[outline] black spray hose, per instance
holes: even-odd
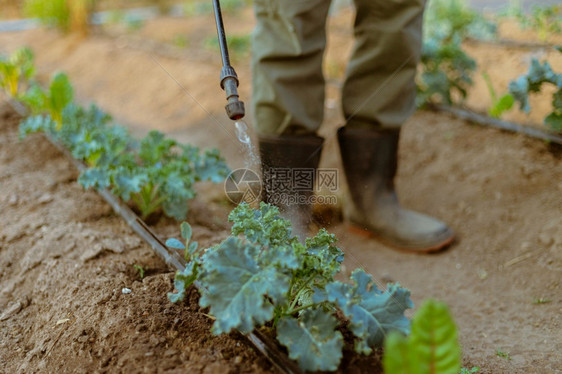
[[[227,104],[225,108],[228,117],[232,120],[237,120],[242,119],[245,115],[245,110],[244,103],[239,100],[238,88],[239,82],[236,72],[230,63],[227,43],[219,0],[213,0],[213,1],[217,32],[223,66],[221,72],[220,81],[220,85],[226,94]]]

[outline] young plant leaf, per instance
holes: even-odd
[[[197,278],[198,274],[198,267],[196,262],[192,262],[187,264],[185,270],[177,272],[174,281],[174,287],[179,292],[175,293],[168,293],[168,299],[174,303],[179,302],[184,300],[186,291],[189,286],[194,283]]]
[[[72,102],[74,94],[73,88],[67,75],[63,73],[59,73],[54,76],[49,89],[49,99],[48,104],[50,113],[54,121],[57,122],[57,129],[60,130],[62,126],[62,113],[66,106]]]
[[[515,101],[514,97],[510,94],[509,93],[504,95],[496,101],[494,105],[489,109],[489,115],[495,118],[499,118],[505,111],[510,110],[513,106]]]
[[[185,244],[176,239],[172,238],[166,240],[166,246],[172,248],[176,249],[185,250]]]
[[[429,299],[419,309],[412,322],[412,333],[408,339],[396,334],[389,335],[385,342],[385,355],[383,359],[384,372],[391,373],[428,374],[457,374],[461,368],[460,353],[460,348],[458,343],[456,327],[446,305]]]
[[[458,373],[460,369],[460,349],[458,344],[456,327],[447,307],[445,304],[436,302],[429,300],[420,309],[416,315],[412,324],[412,333],[410,338],[416,361],[422,372],[438,374]]]
[[[356,269],[351,277],[355,285],[346,284],[339,282],[334,282],[326,286],[326,291],[315,293],[313,300],[317,302],[329,301],[335,303],[350,320],[350,329],[358,339],[355,348],[358,353],[369,354],[372,347],[381,346],[385,336],[394,329],[408,335],[410,328],[410,322],[403,314],[406,309],[412,308],[413,304],[409,297],[410,291],[395,285],[389,285],[385,293],[380,291],[372,280],[371,276],[367,274],[361,269]]]
[[[188,242],[191,240],[192,236],[192,227],[187,222],[183,222],[180,227],[182,237],[186,240],[184,241]]]
[[[149,179],[147,175],[143,173],[136,173],[136,170],[130,170],[124,167],[120,167],[112,173],[113,177],[113,193],[128,201],[132,193],[138,193],[142,187]]]
[[[111,184],[111,178],[107,171],[103,169],[97,168],[91,168],[86,170],[81,173],[78,179],[78,183],[86,189],[91,188],[108,188]]]
[[[37,84],[32,84],[30,88],[24,93],[20,96],[20,100],[30,109],[32,113],[36,115],[42,113],[46,109],[47,95],[43,89]]]
[[[409,340],[402,334],[396,331],[391,331],[384,341],[384,348],[383,365],[385,373],[400,374],[414,374],[418,372],[416,367],[413,364],[410,351]]]
[[[32,116],[28,117],[21,123],[19,127],[20,139],[24,138],[28,135],[33,133],[42,132],[50,133],[54,129],[55,125],[54,121],[52,120],[50,116],[45,116],[39,115],[37,116]]]
[[[256,327],[272,319],[275,304],[282,304],[289,287],[289,276],[278,271],[274,265],[260,267],[256,260],[258,249],[254,246],[234,237],[229,237],[221,244],[204,255],[202,260],[206,265],[201,278],[202,286],[206,289],[200,300],[201,307],[210,307],[211,314],[217,318],[213,326],[214,334],[228,333],[233,329],[237,329],[244,333],[249,333]]]
[[[333,316],[321,309],[307,310],[297,319],[290,317],[284,317],[279,322],[277,330],[277,338],[281,344],[288,348],[290,358],[297,361],[302,369],[312,371],[327,370],[332,371],[337,369],[342,356],[343,338],[340,332],[336,331],[337,321]]]

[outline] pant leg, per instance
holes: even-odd
[[[325,93],[322,69],[322,62],[326,41],[326,22],[331,0],[255,0],[254,5],[257,22],[252,39],[253,112],[255,124],[258,134],[267,135],[289,135],[314,133],[322,123]]]
[[[355,45],[347,71],[342,94],[342,105],[347,124],[351,127],[379,127],[391,129],[398,129],[414,111],[416,91],[415,81],[416,67],[421,57],[422,29],[422,22],[425,0],[354,0],[357,10],[354,28]]]

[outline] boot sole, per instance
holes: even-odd
[[[352,223],[347,224],[348,231],[367,238],[374,239],[379,242],[385,245],[404,252],[413,253],[423,254],[436,253],[444,250],[452,244],[455,240],[455,235],[453,234],[448,238],[437,244],[427,247],[410,247],[402,246],[389,240],[378,234],[374,232],[356,225]]]

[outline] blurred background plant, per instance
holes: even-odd
[[[29,80],[34,76],[35,72],[33,52],[28,48],[22,48],[14,52],[8,57],[0,56],[0,86],[13,98],[19,97],[22,92],[22,86],[29,84]]]
[[[89,30],[89,21],[91,13],[93,12],[95,0],[51,0],[47,1],[41,0],[24,0],[23,5],[23,14],[29,17],[38,18],[40,22],[49,27],[53,27],[65,32],[71,32],[86,36]]]
[[[440,103],[451,104],[466,98],[468,89],[472,84],[472,74],[476,68],[476,62],[464,51],[461,43],[469,37],[480,39],[493,39],[496,35],[496,25],[487,20],[479,13],[469,8],[465,0],[431,0],[425,13],[421,66],[418,82],[418,105],[422,106],[428,103]]]
[[[500,14],[500,18],[511,18],[516,20],[522,29],[528,29],[536,31],[540,40],[544,42],[553,34],[558,34],[562,33],[562,4],[544,5],[536,5],[532,7],[530,12],[525,12],[522,7],[521,0],[512,0],[506,10]]]

